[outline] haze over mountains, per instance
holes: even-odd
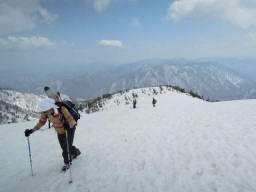
[[[130,89],[134,87],[140,87],[166,85],[177,85],[187,90],[191,90],[203,96],[212,100],[222,100],[245,99],[256,98],[256,78],[254,75],[256,72],[256,66],[254,60],[224,59],[198,59],[194,60],[178,59],[153,59],[120,65],[103,65],[99,64],[92,67],[76,66],[72,69],[59,70],[55,72],[50,72],[46,70],[41,73],[29,74],[23,75],[24,73],[3,76],[0,81],[0,87],[11,88],[26,92],[41,93],[46,84],[62,92],[75,98],[93,98],[104,94],[126,89]]]

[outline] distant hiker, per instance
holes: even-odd
[[[157,102],[157,101],[153,96],[152,105],[153,103],[153,107],[155,107],[155,106]]]
[[[74,136],[76,128],[76,122],[72,116],[67,109],[63,106],[62,105],[59,109],[55,104],[55,100],[54,100],[50,98],[47,98],[42,100],[40,104],[40,108],[41,116],[39,121],[36,126],[32,129],[26,129],[25,132],[25,136],[28,137],[34,132],[40,129],[47,121],[47,119],[51,122],[57,133],[58,139],[60,146],[62,149],[62,154],[64,161],[64,165],[61,171],[65,171],[70,168],[69,167],[71,163],[72,159],[74,159],[79,155],[81,154],[80,150],[74,146],[73,145]],[[68,149],[70,151],[70,155],[71,159],[69,159]],[[67,141],[69,144],[69,148],[67,148]]]
[[[136,108],[137,101],[136,98],[133,98],[133,108]]]

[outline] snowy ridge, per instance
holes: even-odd
[[[15,105],[23,109],[38,112],[39,110],[39,104],[42,99],[44,96],[37,95],[30,93],[23,93],[18,91],[3,89],[1,89],[0,92],[0,100],[5,102],[11,104]]]
[[[17,106],[12,104],[6,103],[0,100],[0,124],[11,123],[15,123],[20,122],[34,120],[32,119],[38,118],[39,114],[35,112],[29,110],[23,109]]]
[[[34,126],[38,121],[25,122],[12,125],[2,125],[1,130],[6,134],[0,134],[0,145],[4,146],[0,152],[1,159],[0,170],[0,191],[9,191],[16,192],[27,191],[40,192],[44,191],[51,192],[61,192],[65,191],[74,192],[113,192],[128,191],[167,192],[171,191],[180,192],[214,192],[241,191],[252,192],[256,191],[255,177],[256,173],[256,151],[255,146],[256,140],[255,117],[256,100],[249,100],[211,103],[174,91],[168,91],[157,95],[157,104],[154,109],[151,103],[152,95],[141,94],[142,89],[132,90],[138,93],[138,109],[133,109],[118,98],[120,105],[116,107],[117,96],[112,98],[106,105],[109,109],[96,113],[88,114],[84,113],[79,121],[75,138],[75,145],[80,148],[82,154],[72,164],[73,183],[68,185],[69,173],[59,174],[60,169],[63,164],[61,152],[54,129],[49,129],[33,133],[30,138],[34,172],[35,176],[31,177],[27,143],[22,131]]]
[[[0,124],[10,123],[14,123],[22,121],[28,121],[37,118],[39,115],[39,104],[42,99],[46,97],[45,95],[38,95],[31,93],[23,93],[18,91],[5,89],[0,89]],[[67,100],[72,100],[67,95],[61,94],[62,99]]]
[[[165,86],[159,86],[161,87],[156,87],[140,88],[128,90],[127,92],[123,92],[115,94],[111,97],[113,98],[109,100],[106,100],[105,105],[103,110],[108,110],[116,107],[117,106],[132,105],[133,96],[134,94],[137,100],[137,105],[139,108],[140,104],[140,100],[143,99],[143,101],[146,97],[149,102],[150,105],[152,102],[153,97],[157,99],[158,97],[158,95],[176,92],[177,93],[181,93],[171,87]],[[185,94],[187,93],[182,93]]]
[[[176,92],[188,95],[195,94],[193,95],[199,98],[200,98],[200,96],[194,93],[185,93],[185,90],[181,88],[172,86],[160,86],[156,87],[149,87],[132,89],[130,90],[120,91],[116,93],[112,94],[106,94],[91,101],[86,102],[86,105],[81,108],[85,108],[86,112],[88,113],[107,110],[114,109],[121,106],[132,105],[132,102],[134,95],[137,100],[137,104],[139,107],[140,103],[140,100],[145,98],[149,98],[147,99],[150,105],[150,103],[152,103],[153,96],[156,100],[159,95],[164,94]],[[83,106],[83,102],[79,102],[81,103],[79,104]]]
[[[24,93],[12,90],[2,89],[0,89],[0,124],[9,123],[13,123],[22,121],[26,121],[34,119],[38,117],[39,105],[40,101],[45,97],[29,93]]]

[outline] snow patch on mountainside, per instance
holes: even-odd
[[[227,73],[226,75],[226,79],[232,84],[237,87],[239,87],[239,86],[243,81],[244,80],[238,77],[236,77],[232,75]]]

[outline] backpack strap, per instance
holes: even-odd
[[[61,107],[58,107],[57,109],[59,113],[60,115],[61,113],[61,120],[67,121],[66,120],[63,113],[62,112]]]

